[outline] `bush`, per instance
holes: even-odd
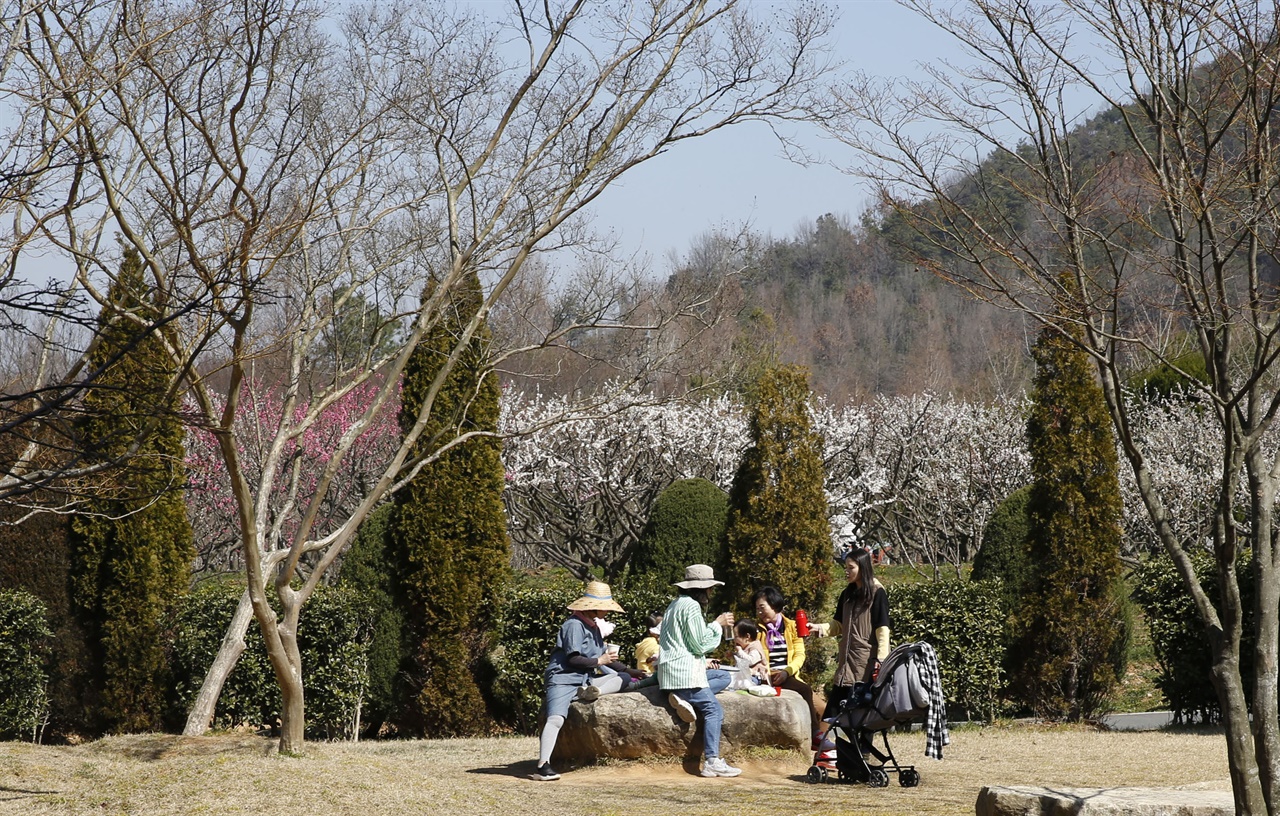
[[[1143,608],[1159,668],[1156,684],[1179,723],[1194,715],[1208,722],[1219,721],[1221,714],[1219,701],[1211,680],[1212,658],[1205,631],[1193,603],[1171,559],[1162,551],[1142,564],[1134,574],[1132,597]],[[1246,611],[1241,646],[1241,675],[1245,682],[1246,702],[1252,701],[1253,647],[1256,637],[1252,554],[1247,550],[1240,553],[1236,565],[1242,605]],[[1206,552],[1193,552],[1191,558],[1202,588],[1211,598],[1216,597],[1217,567],[1212,555]]]
[[[723,572],[725,560],[724,539],[728,508],[728,496],[721,488],[706,479],[694,478],[676,481],[663,490],[655,501],[630,563],[629,582],[663,587],[682,578],[685,566],[695,563],[711,565],[719,574]]]
[[[959,705],[971,717],[994,719],[998,706],[998,693],[1002,683],[1004,643],[1003,632],[1005,613],[1002,604],[1003,587],[998,580],[975,582],[950,580],[927,583],[900,584],[886,587],[890,605],[894,643],[928,641],[937,653],[942,684],[949,705]]]
[[[171,667],[174,680],[170,721],[175,724],[182,722],[220,648],[223,637],[245,587],[234,578],[205,581],[185,598],[175,615]],[[222,688],[212,723],[213,727],[223,729],[245,726],[257,728],[272,726],[279,717],[280,697],[273,671],[267,658],[257,620],[251,622],[245,636],[245,648]]]
[[[46,621],[45,606],[33,595],[23,591],[0,590],[0,737],[28,739],[38,743],[49,712],[48,676],[44,663],[50,650],[52,633]]]
[[[373,626],[368,597],[353,589],[320,586],[304,609],[298,632],[306,694],[307,737],[315,738],[351,737],[368,683],[368,652]],[[181,717],[194,699],[219,648],[244,587],[235,579],[205,582],[185,599],[177,614],[171,667],[175,678],[172,719]],[[257,621],[252,622],[245,636],[246,648],[224,685],[213,719],[214,728],[277,728],[281,701],[279,689],[264,646]]]
[[[509,589],[498,610],[498,644],[490,658],[495,676],[494,693],[495,708],[502,722],[520,733],[531,734],[535,732],[544,694],[544,672],[549,662],[559,628],[570,614],[564,607],[582,594],[582,583],[564,574],[542,585],[516,584]],[[651,611],[664,609],[675,593],[651,588],[633,588],[613,587],[614,597],[627,612],[610,614],[609,619],[617,627],[608,640],[623,646],[620,659],[631,666],[635,647],[646,631],[645,618]]]
[[[372,512],[360,527],[350,548],[342,559],[337,585],[362,593],[368,600],[368,611],[373,625],[368,652],[367,690],[362,718],[368,731],[376,735],[382,724],[396,719],[398,700],[397,676],[404,656],[403,641],[403,614],[394,602],[392,580],[393,570],[387,539],[393,505],[387,504]]]
[[[31,593],[40,601],[47,613],[46,620],[53,633],[47,667],[49,674],[49,724],[44,732],[44,740],[59,740],[89,730],[87,694],[90,660],[88,643],[83,629],[72,613],[69,589],[69,553],[66,517],[53,512],[39,513],[20,524],[15,523],[25,512],[25,507],[9,506],[0,509],[0,589],[19,590]],[[36,504],[47,503],[50,507],[58,497],[36,494],[29,499]]]
[[[1034,571],[1029,552],[1030,519],[1027,508],[1031,492],[1029,485],[1015,491],[1002,501],[992,514],[982,534],[982,544],[973,561],[971,581],[1000,580],[1004,608],[1012,613],[1017,609],[1024,594],[1034,583]]]

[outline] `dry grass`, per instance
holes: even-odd
[[[732,757],[746,772],[733,780],[707,780],[691,775],[677,762],[616,762],[570,771],[557,783],[537,783],[524,779],[537,748],[534,738],[368,743],[311,743],[306,758],[280,758],[269,740],[241,734],[191,738],[164,735],[116,737],[74,747],[49,747],[0,742],[0,814],[271,814],[275,816],[323,816],[370,813],[491,815],[668,813],[697,814],[753,813],[804,814],[971,814],[979,789],[986,784],[1048,784],[1082,786],[1148,786],[1229,789],[1224,739],[1216,733],[1105,733],[1082,729],[1011,726],[957,731],[942,763],[924,758],[921,733],[893,735],[892,744],[900,760],[917,764],[923,778],[920,788],[871,789],[858,785],[808,785],[802,781],[809,757],[773,751]]]

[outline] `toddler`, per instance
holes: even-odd
[[[733,644],[736,669],[733,687],[749,690],[757,686],[769,687],[769,673],[767,657],[761,644],[758,639],[759,628],[753,621],[742,620],[735,623]]]
[[[658,637],[663,616],[661,612],[653,611],[646,617],[647,636],[636,645],[634,651],[636,669],[646,675],[652,675],[655,670],[659,655],[659,646]]]

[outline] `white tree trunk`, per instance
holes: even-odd
[[[212,722],[219,697],[226,680],[236,665],[245,648],[245,637],[248,627],[254,618],[248,590],[241,597],[218,652],[204,679],[200,690],[190,710],[183,732],[183,736],[201,736],[206,732]]]

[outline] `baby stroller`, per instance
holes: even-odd
[[[896,773],[901,787],[914,787],[920,784],[920,775],[913,765],[901,765],[894,756],[887,735],[890,727],[924,720],[931,710],[931,700],[941,700],[941,689],[937,687],[935,696],[930,694],[930,677],[936,684],[936,656],[928,643],[909,643],[897,647],[882,661],[878,674],[871,684],[860,687],[854,696],[842,701],[840,709],[832,719],[828,737],[815,753],[814,761],[806,776],[807,782],[818,783],[833,778],[838,781],[864,783],[872,787],[888,787],[890,773]],[[882,741],[883,751],[874,745],[877,733]],[[933,665],[933,672],[925,668],[930,661]],[[939,711],[944,723],[946,713]]]

